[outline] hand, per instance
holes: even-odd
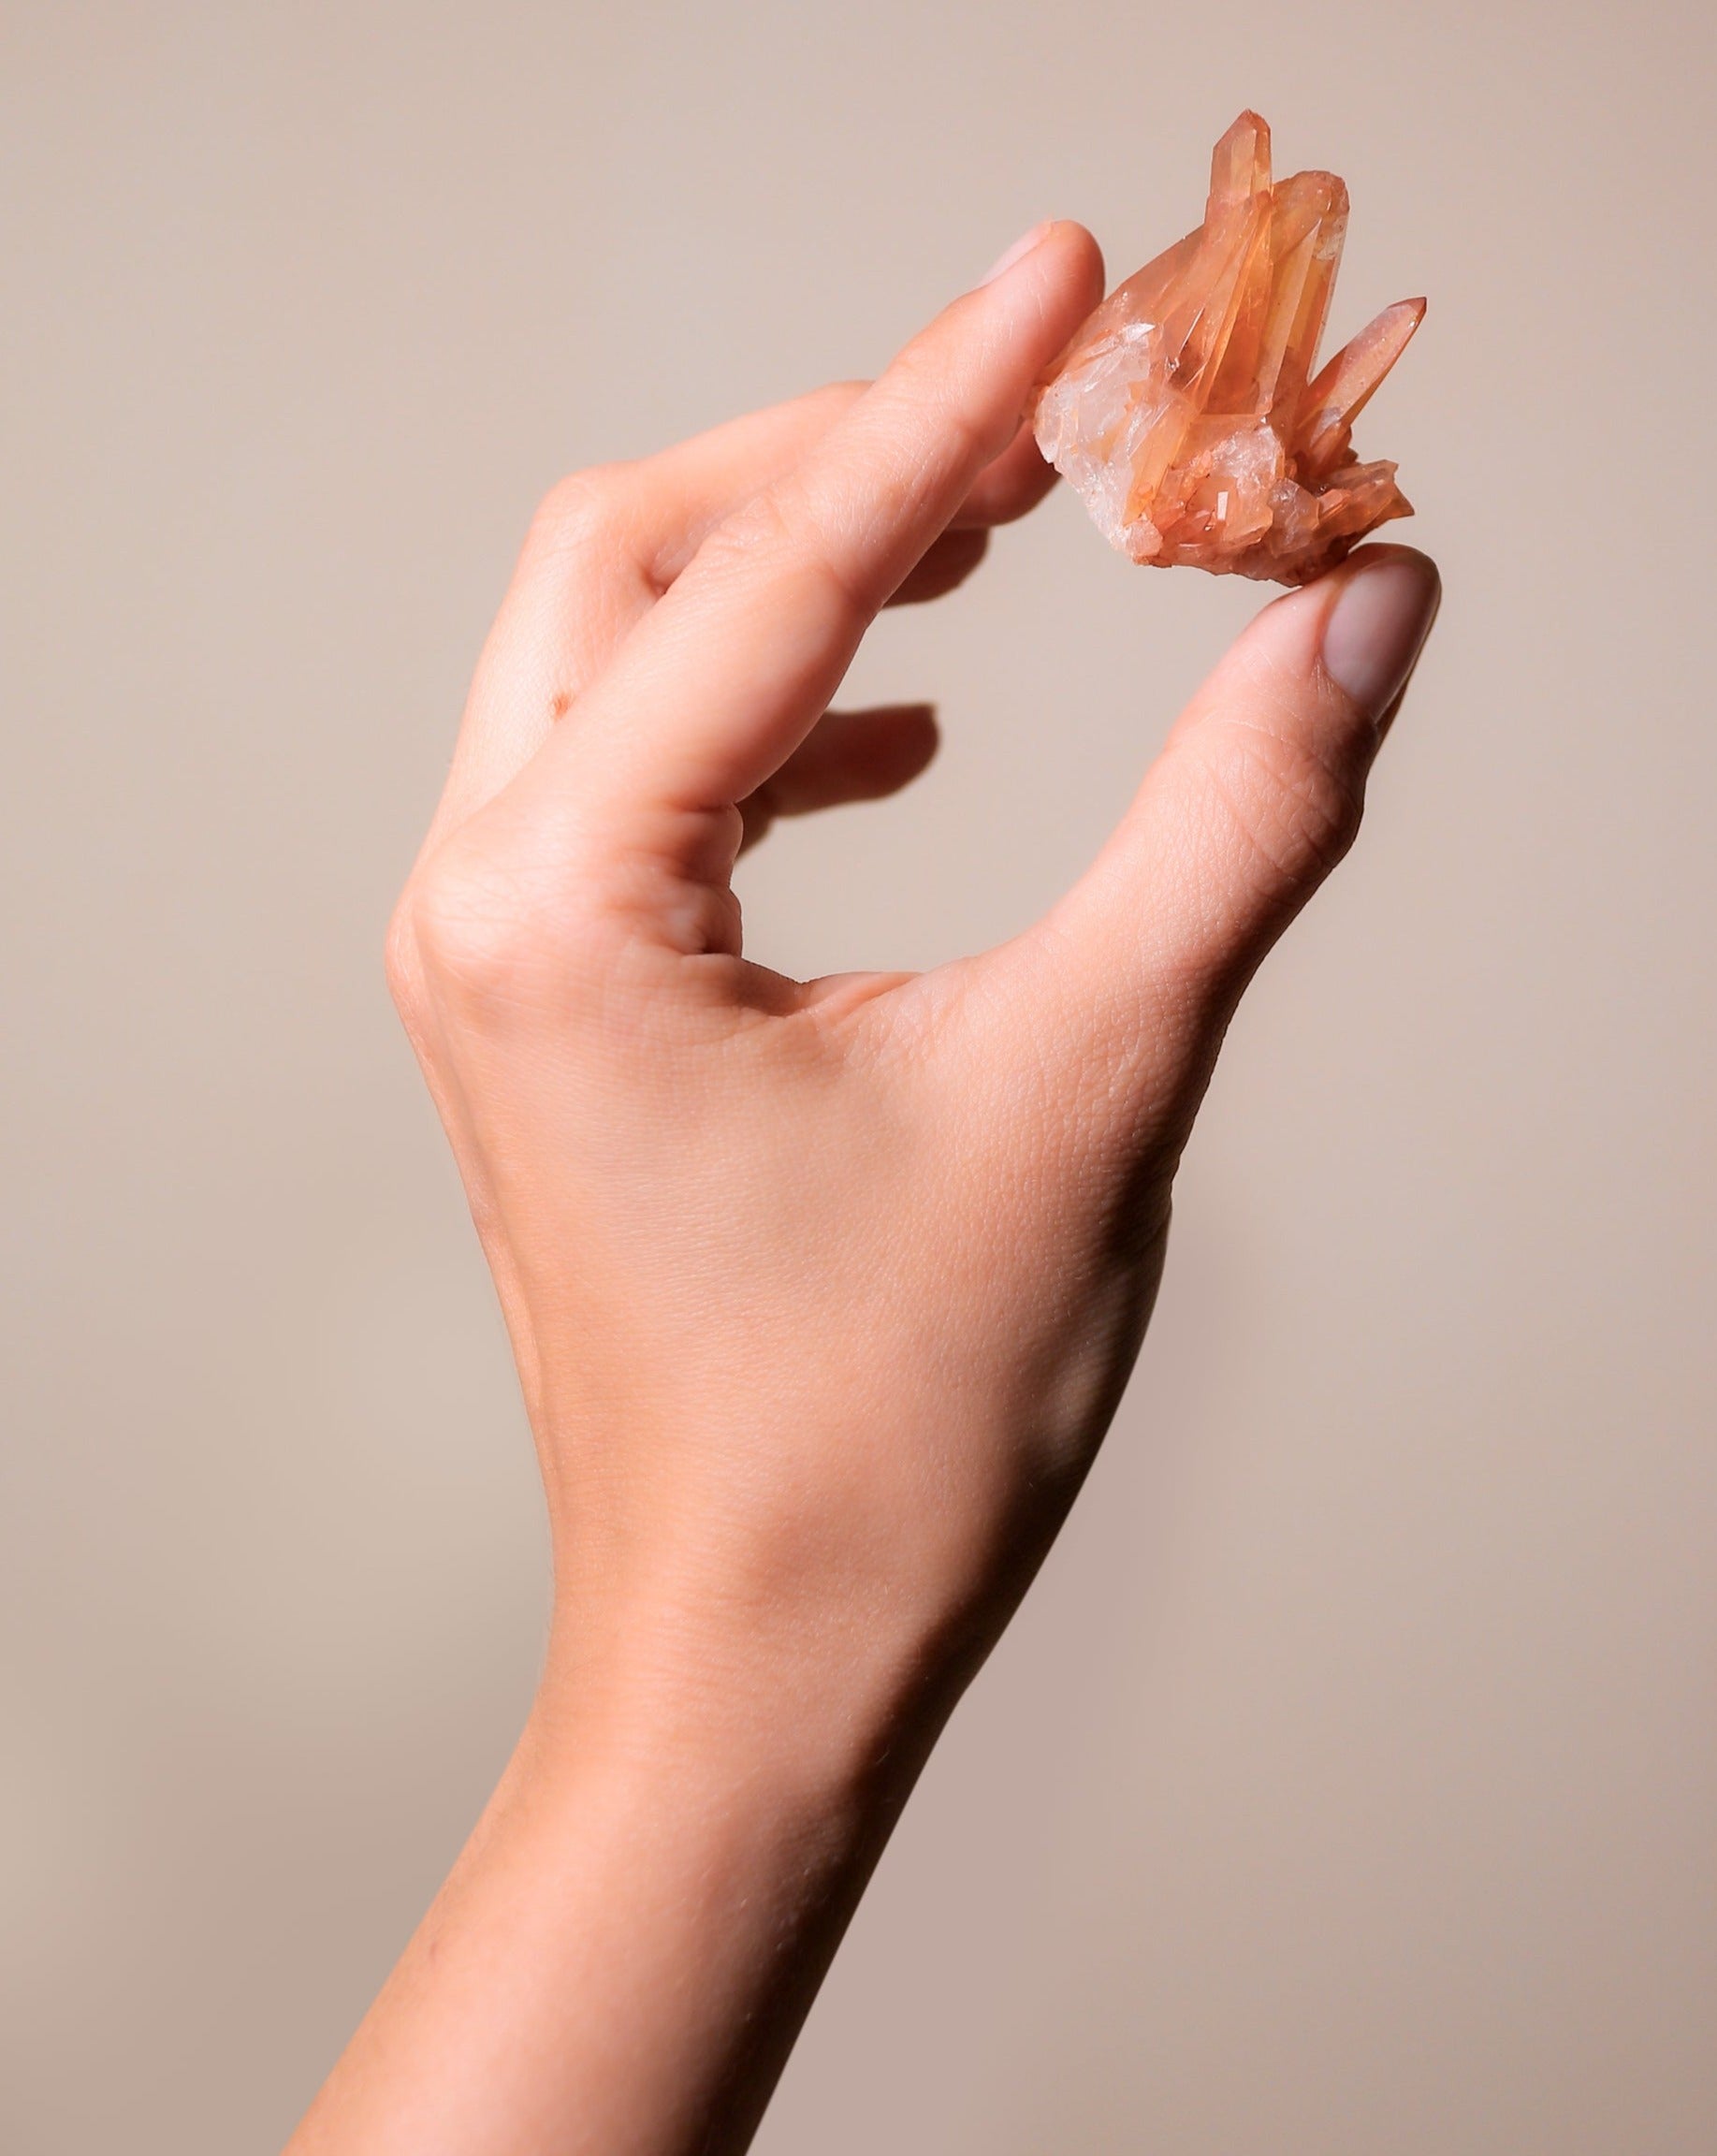
[[[550,1651],[533,1725],[471,1849],[311,2121],[302,2146],[444,2151],[740,2148],[887,1827],[953,1697],[1006,1621],[1074,1497],[1131,1368],[1162,1264],[1173,1173],[1233,1004],[1264,951],[1355,836],[1367,770],[1435,607],[1435,572],[1405,549],[1379,547],[1263,612],[1191,706],[1097,865],[1049,917],[1005,947],[918,977],[866,973],[796,983],[747,960],[730,874],[737,850],[774,815],[894,790],[929,759],[934,721],[919,707],[837,715],[827,706],[878,607],[951,588],[978,562],[987,525],[1028,507],[1048,481],[1020,418],[1031,385],[1101,294],[1101,261],[1083,229],[1059,224],[915,339],[874,386],[835,389],[558,489],[542,510],[479,669],[445,797],[395,919],[393,986],[455,1149],[511,1332],[546,1488],[557,1585]]]

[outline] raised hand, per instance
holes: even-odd
[[[880,605],[947,590],[978,564],[988,524],[1028,508],[1049,479],[1020,423],[1028,390],[1101,293],[1101,263],[1087,233],[1053,225],[915,339],[874,386],[831,389],[646,460],[570,480],[545,503],[480,665],[445,797],[395,919],[394,988],[455,1149],[508,1320],[543,1467],[555,1554],[556,1615],[537,1712],[486,1819],[294,2147],[338,2150],[672,2152],[742,2148],[882,1839],[951,1703],[1016,1603],[1080,1485],[1131,1367],[1162,1262],[1173,1173],[1234,1002],[1265,950],[1355,836],[1366,774],[1435,608],[1435,572],[1417,554],[1381,546],[1263,612],[1193,702],[1097,864],[1045,920],[1004,947],[931,972],[790,981],[746,959],[730,869],[773,815],[893,791],[935,747],[924,709],[831,710],[857,642]]]

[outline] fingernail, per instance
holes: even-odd
[[[996,281],[1035,249],[1052,229],[1055,219],[1042,220],[1022,236],[1006,250],[980,282],[980,287]]]
[[[1423,556],[1405,551],[1360,568],[1348,577],[1324,626],[1321,661],[1328,675],[1360,709],[1380,721],[1404,688],[1434,619],[1442,593],[1436,566]]]

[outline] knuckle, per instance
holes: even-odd
[[[763,557],[790,555],[801,543],[796,519],[790,516],[777,486],[766,486],[713,527],[697,551],[701,567],[735,568]]]
[[[872,386],[868,380],[857,378],[831,381],[808,393],[807,402],[826,412],[831,420],[838,417]]]
[[[384,969],[387,985],[393,1003],[409,1025],[418,1012],[421,998],[422,969],[415,940],[409,901],[410,886],[396,905],[388,924],[384,943]]]
[[[400,967],[408,1003],[426,985],[438,1001],[479,1011],[529,1000],[556,965],[560,927],[540,896],[480,858],[440,858],[416,873],[400,900],[389,936],[390,980]]]
[[[1357,836],[1362,813],[1363,791],[1361,777],[1312,745],[1302,735],[1248,724],[1238,729],[1232,746],[1242,767],[1229,793],[1241,831],[1259,860],[1274,880],[1290,888],[1321,880],[1347,852]]]
[[[626,536],[630,467],[617,463],[588,468],[564,476],[547,491],[534,513],[526,543],[526,555],[535,558],[613,553],[623,546]]]
[[[788,499],[779,488],[769,487],[716,527],[698,550],[699,574],[719,581],[743,581],[759,576],[808,589],[814,605],[830,608],[845,629],[869,621],[889,594],[868,573],[867,547],[849,543],[842,517],[824,503],[796,491]]]

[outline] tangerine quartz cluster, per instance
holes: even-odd
[[[1390,306],[1312,377],[1344,244],[1349,201],[1344,182],[1328,172],[1305,171],[1273,186],[1269,127],[1256,113],[1244,112],[1215,148],[1204,225],[1120,285],[1090,316],[1035,398],[1031,418],[1040,450],[1075,488],[1110,543],[1137,561],[1303,584],[1339,561],[1361,537],[1391,518],[1412,514],[1389,461],[1359,462],[1350,447],[1351,424],[1405,347],[1425,312],[1422,299]]]

